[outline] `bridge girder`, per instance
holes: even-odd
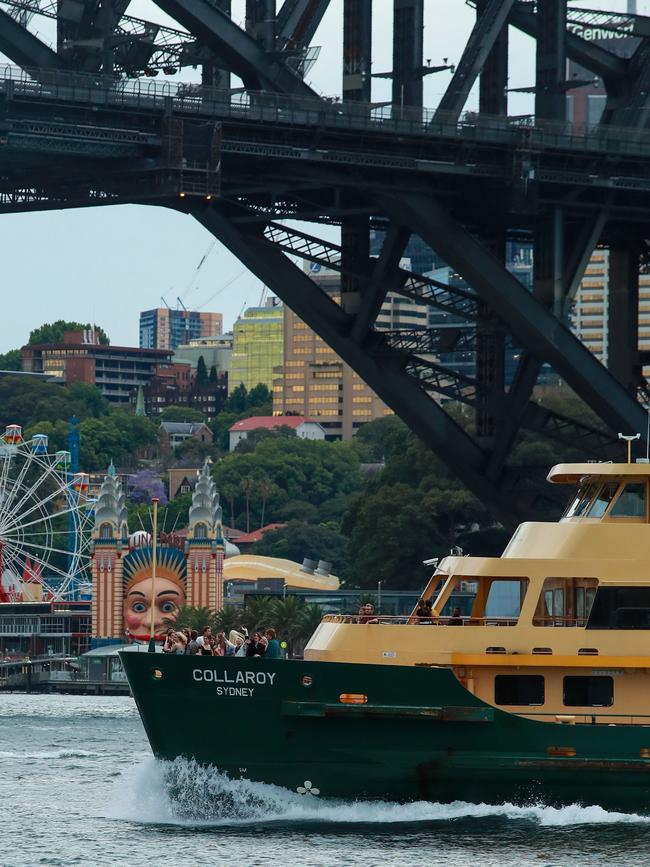
[[[570,333],[563,322],[595,243],[616,243],[619,299],[633,295],[633,260],[628,249],[650,217],[647,201],[650,142],[642,136],[650,70],[649,28],[639,24],[640,47],[630,62],[563,28],[564,0],[539,0],[536,8],[519,0],[477,0],[478,20],[435,119],[419,110],[422,76],[422,0],[394,0],[394,104],[378,117],[370,103],[371,0],[346,0],[344,103],[324,102],[288,64],[283,40],[305,49],[328,5],[327,0],[286,0],[274,22],[264,20],[257,39],[229,19],[226,0],[155,0],[210,52],[209,63],[241,76],[249,93],[245,104],[230,105],[230,94],[195,90],[190,98],[169,94],[152,105],[121,105],[105,83],[80,101],[77,89],[51,86],[22,96],[21,101],[0,81],[0,134],[8,141],[9,169],[0,179],[0,210],[14,210],[126,201],[154,202],[190,212],[296,311],[470,486],[508,521],[531,500],[508,460],[520,427],[584,446],[592,454],[612,453],[611,430],[645,431],[645,414],[633,397],[635,355],[619,341],[609,373]],[[164,183],[160,172],[145,170],[152,155],[169,155],[163,132],[191,114],[200,123],[221,123],[222,193],[218,202],[196,190],[216,190],[214,172],[192,191],[181,159]],[[605,122],[578,154],[563,115],[565,54],[604,79],[610,100]],[[506,117],[507,25],[538,37],[539,124],[521,126]],[[542,364],[550,364],[609,427],[609,432],[569,420],[530,399]],[[386,293],[395,292],[452,317],[450,327],[383,332],[374,326]],[[406,243],[418,234],[471,288],[459,289],[399,267]],[[533,238],[536,258],[533,295],[507,270],[503,254],[507,232]],[[292,254],[321,263],[342,273],[343,307],[338,306],[289,259]],[[486,422],[472,439],[444,409],[450,397],[472,407]],[[279,223],[283,217],[341,226],[340,245]],[[521,350],[518,370],[510,389],[503,385],[505,335],[512,336]],[[469,91],[479,75],[481,116],[459,118]],[[127,137],[119,124],[153,124],[160,142]],[[476,378],[453,369],[453,352],[477,356]],[[66,182],[47,163],[47,154],[61,152],[61,141],[75,141],[70,153],[59,155]],[[628,343],[634,337],[634,303],[618,309]],[[386,233],[378,256],[369,256],[368,231],[371,226]],[[88,37],[104,4],[98,6],[75,36]],[[90,116],[97,130],[104,123],[114,133],[88,133],[81,129]],[[71,132],[58,137],[56,126],[69,109]],[[111,22],[103,17],[105,38],[128,4],[122,1]],[[29,126],[40,110],[49,127]],[[638,128],[634,135],[621,134],[616,125]],[[90,61],[79,54],[73,74]],[[33,149],[37,137],[50,143]],[[51,56],[38,66],[56,64]]]

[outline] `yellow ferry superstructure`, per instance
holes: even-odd
[[[448,556],[439,563],[422,596],[433,603],[431,622],[377,616],[377,622],[360,623],[356,617],[326,615],[305,649],[305,660],[395,666],[443,667],[451,669],[464,688],[483,702],[515,714],[553,722],[650,724],[650,466],[649,462],[559,464],[552,469],[547,479],[554,484],[577,484],[577,492],[559,522],[528,522],[520,525],[500,558]],[[517,616],[496,615],[489,602],[495,588],[507,586],[520,602]],[[449,605],[452,594],[469,585],[476,590],[469,616],[450,617]]]

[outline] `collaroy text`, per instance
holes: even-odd
[[[273,686],[274,679],[277,674],[274,672],[252,671],[222,672],[214,671],[211,669],[193,669],[193,680],[199,682],[207,682],[221,684],[243,684],[267,686]]]

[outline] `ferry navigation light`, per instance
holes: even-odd
[[[628,464],[632,463],[631,456],[631,452],[632,442],[640,439],[640,432],[633,435],[626,435],[619,432],[618,437],[619,439],[627,442],[627,462]]]

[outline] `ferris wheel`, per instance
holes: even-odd
[[[70,472],[70,451],[49,452],[47,435],[36,434],[30,439],[24,439],[19,425],[9,425],[0,439],[0,597],[8,601],[34,601],[68,598],[81,581],[88,581],[93,501],[88,498],[88,474]]]

